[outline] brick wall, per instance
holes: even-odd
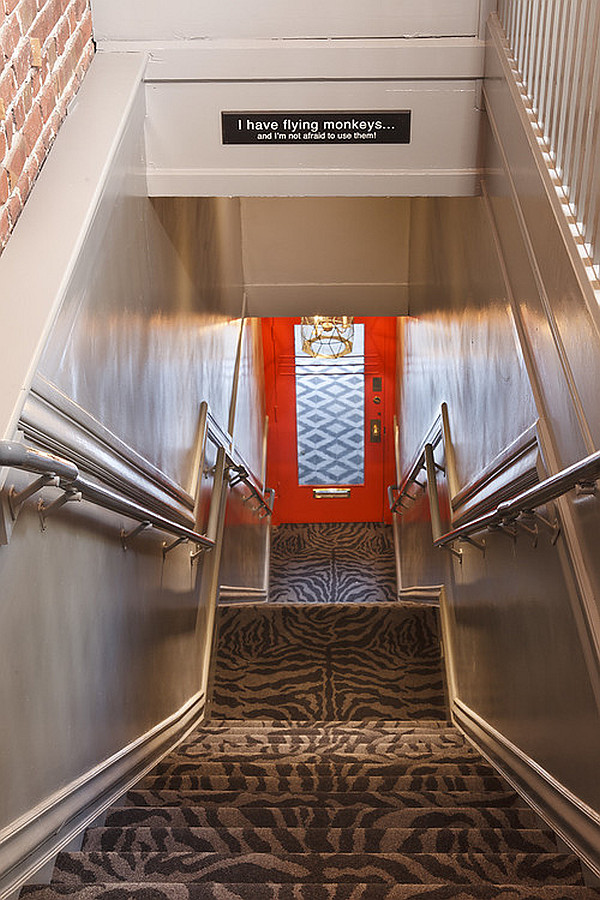
[[[77,90],[94,53],[89,0],[0,0],[0,254],[4,248],[66,113],[67,106]]]

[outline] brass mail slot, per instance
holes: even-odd
[[[350,498],[351,494],[350,488],[338,488],[333,487],[329,488],[313,488],[313,499],[337,499]]]

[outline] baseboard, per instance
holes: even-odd
[[[443,585],[435,585],[419,587],[417,586],[402,588],[398,591],[398,601],[401,605],[417,607],[421,607],[425,606],[439,608],[440,604],[440,595],[443,589]]]
[[[475,745],[480,752],[495,766],[534,809],[573,850],[596,875],[600,875],[600,815],[581,800],[536,762],[459,699],[455,698],[452,705],[452,717],[454,722]]]
[[[0,832],[0,900],[4,900],[32,877],[44,865],[145,774],[201,721],[205,707],[205,695],[198,693],[173,714],[109,758],[66,786]]]
[[[231,586],[224,585],[219,587],[219,604],[228,605],[232,605],[240,603],[258,603],[267,602],[268,598],[268,593],[266,589],[258,588]]]

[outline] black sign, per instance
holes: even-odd
[[[276,112],[222,112],[222,144],[271,145],[386,144],[410,144],[411,112],[406,110],[389,112],[358,111]]]

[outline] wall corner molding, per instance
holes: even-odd
[[[0,900],[7,898],[22,886],[45,864],[149,771],[201,722],[205,709],[205,694],[199,691],[184,704],[181,708],[119,751],[61,789],[0,832]]]
[[[600,876],[600,814],[587,805],[540,765],[458,698],[454,697],[452,703],[452,719],[457,726],[477,748],[504,776],[534,809],[573,850],[594,873]]]

